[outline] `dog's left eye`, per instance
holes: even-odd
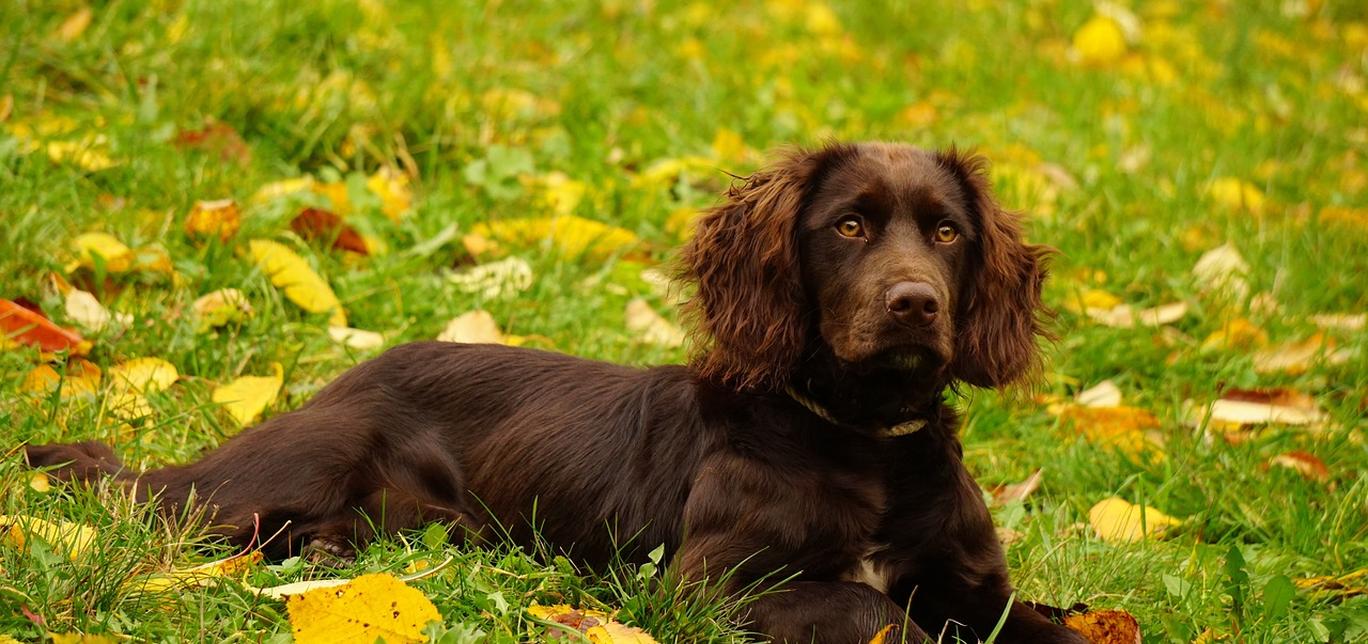
[[[950,243],[956,240],[959,234],[955,227],[948,222],[941,222],[936,230],[935,239],[938,243]]]
[[[864,237],[865,234],[862,222],[858,217],[848,217],[839,221],[836,225],[836,230],[841,236],[849,238],[857,238]]]

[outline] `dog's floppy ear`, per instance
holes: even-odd
[[[702,378],[742,389],[782,389],[804,346],[806,328],[803,311],[805,299],[798,258],[796,225],[816,164],[814,154],[793,151],[775,165],[753,175],[728,190],[725,202],[702,215],[681,257],[681,276],[697,288],[685,309],[693,321],[698,353],[692,365]]]
[[[1041,288],[1046,275],[1045,261],[1051,250],[1047,247],[1023,242],[1018,215],[1002,210],[990,192],[983,157],[959,152],[952,148],[937,155],[937,162],[957,179],[973,212],[977,233],[977,255],[967,278],[968,292],[962,297],[957,322],[955,355],[951,365],[951,374],[957,379],[981,387],[999,387],[1009,384],[1034,370],[1038,364],[1037,336],[1045,335],[1040,317],[1047,312],[1041,306]]]

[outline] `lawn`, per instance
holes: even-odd
[[[298,407],[334,376],[388,346],[450,332],[631,364],[683,362],[675,295],[661,280],[692,216],[782,145],[871,138],[977,149],[991,160],[999,198],[1028,216],[1029,238],[1058,248],[1046,293],[1057,334],[1039,387],[1003,393],[964,391],[966,461],[987,494],[1043,468],[1038,490],[992,502],[1021,598],[1125,611],[1139,620],[1146,641],[1345,642],[1368,636],[1368,362],[1363,322],[1368,293],[1368,4],[1335,1],[1098,3],[1064,0],[879,3],[738,2],[128,1],[10,0],[0,8],[0,296],[36,307],[89,342],[70,351],[42,352],[16,336],[0,354],[0,513],[85,525],[98,535],[81,549],[62,536],[0,542],[0,632],[28,642],[63,633],[107,635],[117,640],[287,641],[292,630],[285,605],[247,588],[380,572],[402,575],[451,559],[439,572],[410,583],[441,612],[441,641],[520,641],[543,631],[524,610],[535,602],[603,609],[665,641],[744,640],[726,619],[735,605],[654,584],[654,570],[581,571],[552,552],[448,547],[438,529],[373,544],[349,567],[266,561],[210,580],[158,592],[146,578],[232,555],[189,521],[161,521],[114,492],[49,486],[22,467],[20,444],[99,439],[138,468],[185,461],[233,436],[247,422]],[[345,322],[324,289],[284,289],[271,282],[277,263],[297,258],[337,296]],[[1149,509],[1129,540],[1093,510],[1112,496]],[[220,289],[238,289],[225,308],[196,301]],[[162,377],[128,384],[140,357]]]

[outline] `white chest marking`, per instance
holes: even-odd
[[[846,580],[863,583],[883,593],[888,593],[890,581],[887,566],[875,561],[872,557],[874,549],[870,549],[846,575]]]

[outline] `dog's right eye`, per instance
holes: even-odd
[[[865,234],[862,222],[858,217],[848,217],[839,221],[836,225],[837,232],[842,236],[848,238],[863,238]]]

